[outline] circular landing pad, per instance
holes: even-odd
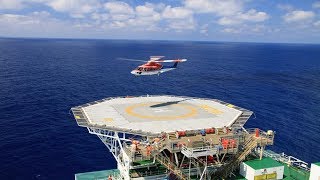
[[[178,103],[180,104],[171,104],[160,102],[154,102],[150,103],[142,103],[136,104],[126,107],[125,112],[127,115],[136,117],[137,118],[147,119],[152,120],[173,120],[189,118],[197,115],[198,111],[196,107],[188,104]]]

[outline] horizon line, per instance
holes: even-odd
[[[86,37],[82,38],[62,37],[27,37],[19,36],[15,37],[11,36],[5,37],[7,36],[0,36],[0,39],[38,39],[57,40],[103,40],[128,41],[154,41],[183,42],[203,42],[222,43],[243,43],[270,44],[287,44],[306,45],[320,45],[320,43],[310,42],[279,42],[259,41],[222,41],[216,40],[218,41],[210,40],[188,40],[178,39],[174,40],[168,39],[139,39],[131,38],[133,39],[119,38],[84,38]]]

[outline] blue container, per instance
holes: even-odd
[[[200,129],[200,134],[203,136],[207,135],[206,134],[206,133],[205,129],[201,130]]]

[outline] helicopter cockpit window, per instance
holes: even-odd
[[[144,69],[140,67],[138,68],[137,69],[137,70],[142,71]]]

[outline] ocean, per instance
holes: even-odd
[[[149,94],[164,94],[216,98],[252,110],[256,114],[247,122],[246,127],[258,127],[266,130],[271,129],[276,131],[275,144],[271,149],[277,152],[283,152],[309,162],[320,162],[320,45],[299,44],[243,43],[216,42],[163,41],[115,40],[79,40],[57,39],[0,39],[0,179],[73,179],[76,173],[117,168],[112,156],[102,142],[95,136],[89,134],[85,128],[78,127],[70,112],[71,107],[112,96],[133,96]],[[178,65],[178,69],[158,76],[135,77],[129,72],[141,63],[137,62],[123,61],[116,58],[146,59],[152,55],[162,55],[168,58],[188,58],[187,62]]]

